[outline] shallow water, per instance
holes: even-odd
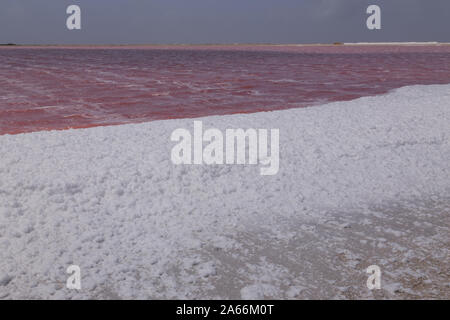
[[[275,110],[308,106],[333,101],[348,100],[364,96],[384,93],[392,89],[408,85],[450,83],[450,46],[176,46],[151,46],[147,47],[89,47],[29,48],[25,47],[0,49],[0,134],[130,123],[161,119],[180,118]]]

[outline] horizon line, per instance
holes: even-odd
[[[9,42],[7,43],[0,43],[0,46],[17,46],[28,47],[32,46],[47,47],[61,47],[66,46],[80,47],[85,46],[100,47],[104,46],[113,47],[140,46],[246,46],[250,45],[255,46],[318,46],[341,45],[450,45],[450,42],[426,41],[419,41],[415,42],[409,41],[373,42],[338,42],[326,43],[154,43],[138,44],[134,43],[124,44],[83,44],[40,44],[18,43]]]

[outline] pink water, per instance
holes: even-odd
[[[159,119],[179,118],[253,112],[310,106],[332,101],[347,100],[369,95],[380,94],[405,85],[450,83],[450,46],[436,46],[183,46],[115,47],[4,48],[0,49],[0,134],[141,122]]]

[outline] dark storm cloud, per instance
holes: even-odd
[[[0,0],[0,43],[14,42],[31,44],[80,43],[122,44],[127,43],[139,44],[146,43],[317,43],[369,41],[435,41],[450,42],[450,0],[444,0],[70,0]],[[68,31],[65,25],[66,17],[66,7],[71,4],[78,4],[82,10],[82,31]],[[382,30],[370,31],[365,27],[366,9],[370,4],[378,4],[382,10]]]

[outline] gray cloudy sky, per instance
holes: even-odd
[[[369,41],[435,41],[450,42],[450,0],[37,0],[0,0],[0,43],[41,44],[122,44],[167,43],[317,43]],[[82,30],[70,31],[66,29],[66,7],[71,4],[78,4],[82,10]],[[378,4],[382,10],[382,29],[378,31],[371,31],[366,28],[366,8],[371,4]]]

